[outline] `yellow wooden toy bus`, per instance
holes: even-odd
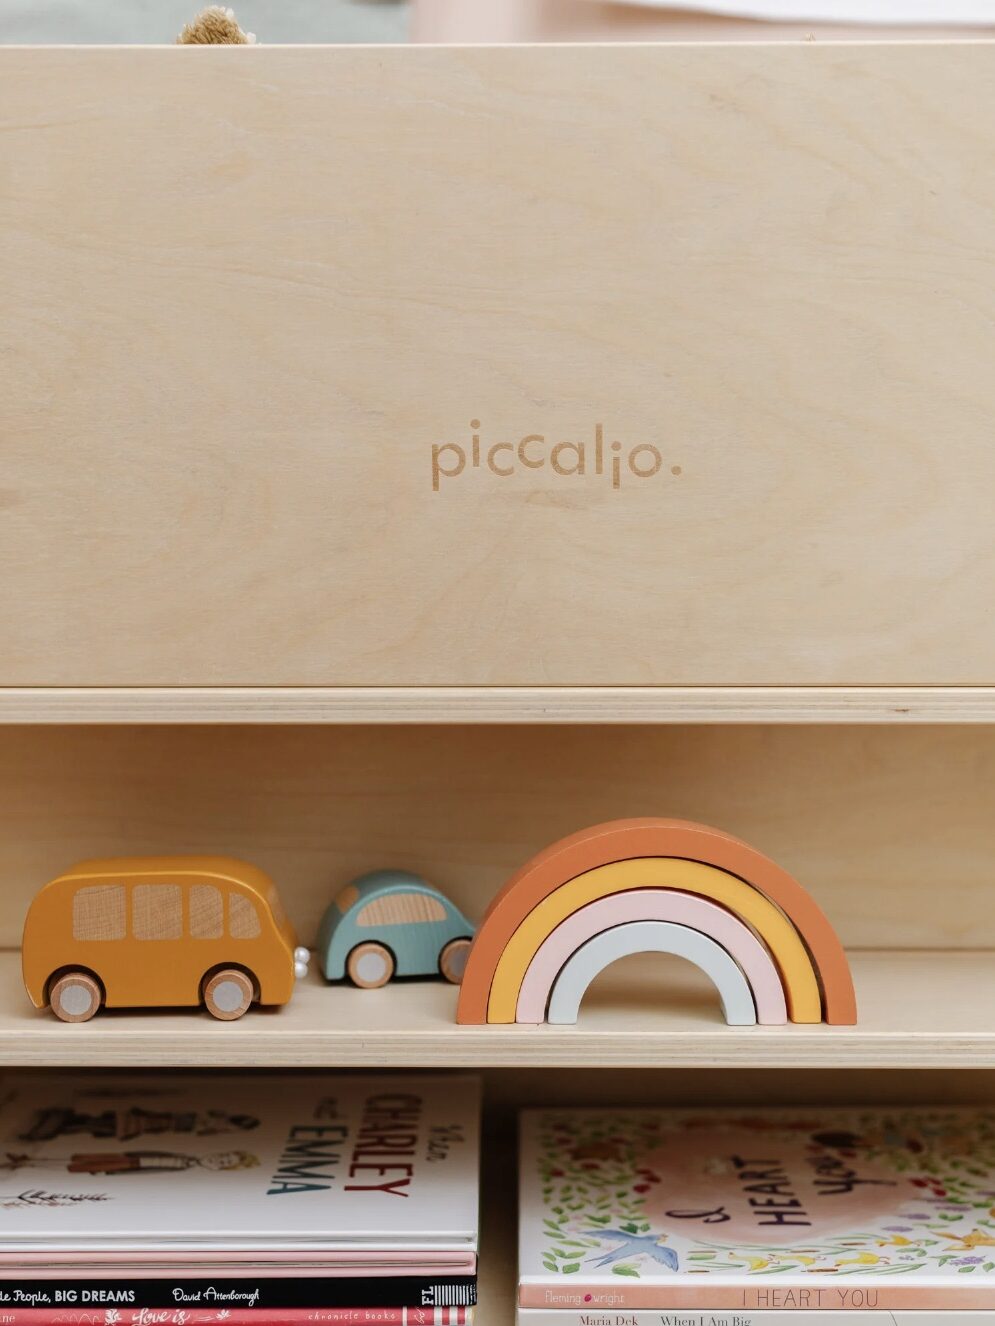
[[[45,886],[35,897],[25,921],[21,964],[27,992],[36,1007],[50,1006],[57,1017],[66,1022],[86,1022],[101,1008],[191,1006],[203,1003],[214,1017],[228,1021],[242,1016],[253,1002],[278,1006],[290,1000],[296,979],[307,974],[308,950],[299,947],[272,880],[258,868],[230,857],[174,857],[90,859],[77,865]]]

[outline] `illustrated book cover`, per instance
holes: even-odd
[[[133,1256],[137,1275],[159,1254],[168,1252],[176,1264],[194,1253],[207,1262],[240,1253],[258,1269],[272,1253],[306,1264],[308,1255],[364,1271],[379,1260],[413,1275],[438,1266],[475,1266],[478,1213],[479,1084],[472,1076],[250,1076],[94,1074],[69,1079],[39,1075],[5,1080],[0,1097],[0,1258],[35,1256],[36,1274],[44,1278],[46,1261],[91,1248],[103,1258]]]
[[[602,1310],[794,1311],[995,1311],[995,1111],[899,1108],[835,1110],[529,1110],[520,1117],[520,1306],[524,1322],[535,1309],[583,1311],[593,1326]]]

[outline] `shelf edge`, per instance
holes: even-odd
[[[791,687],[769,686],[551,687],[0,687],[0,724],[16,724],[440,724],[631,724],[652,723],[749,724],[847,724],[995,723],[995,686],[859,686]]]

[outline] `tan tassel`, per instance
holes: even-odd
[[[233,9],[221,6],[210,6],[184,27],[177,40],[177,44],[252,44],[256,42],[255,34],[243,32],[235,19]]]

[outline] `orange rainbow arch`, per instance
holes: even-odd
[[[751,846],[718,829],[685,821],[662,819],[632,819],[597,825],[554,843],[523,866],[492,901],[471,948],[459,996],[457,1020],[461,1024],[515,1023],[520,992],[536,956],[554,933],[582,908],[602,909],[621,902],[635,890],[655,890],[654,896],[694,895],[737,916],[765,947],[782,981],[791,1021],[852,1025],[857,1021],[856,999],[846,953],[826,916],[796,879]]]

